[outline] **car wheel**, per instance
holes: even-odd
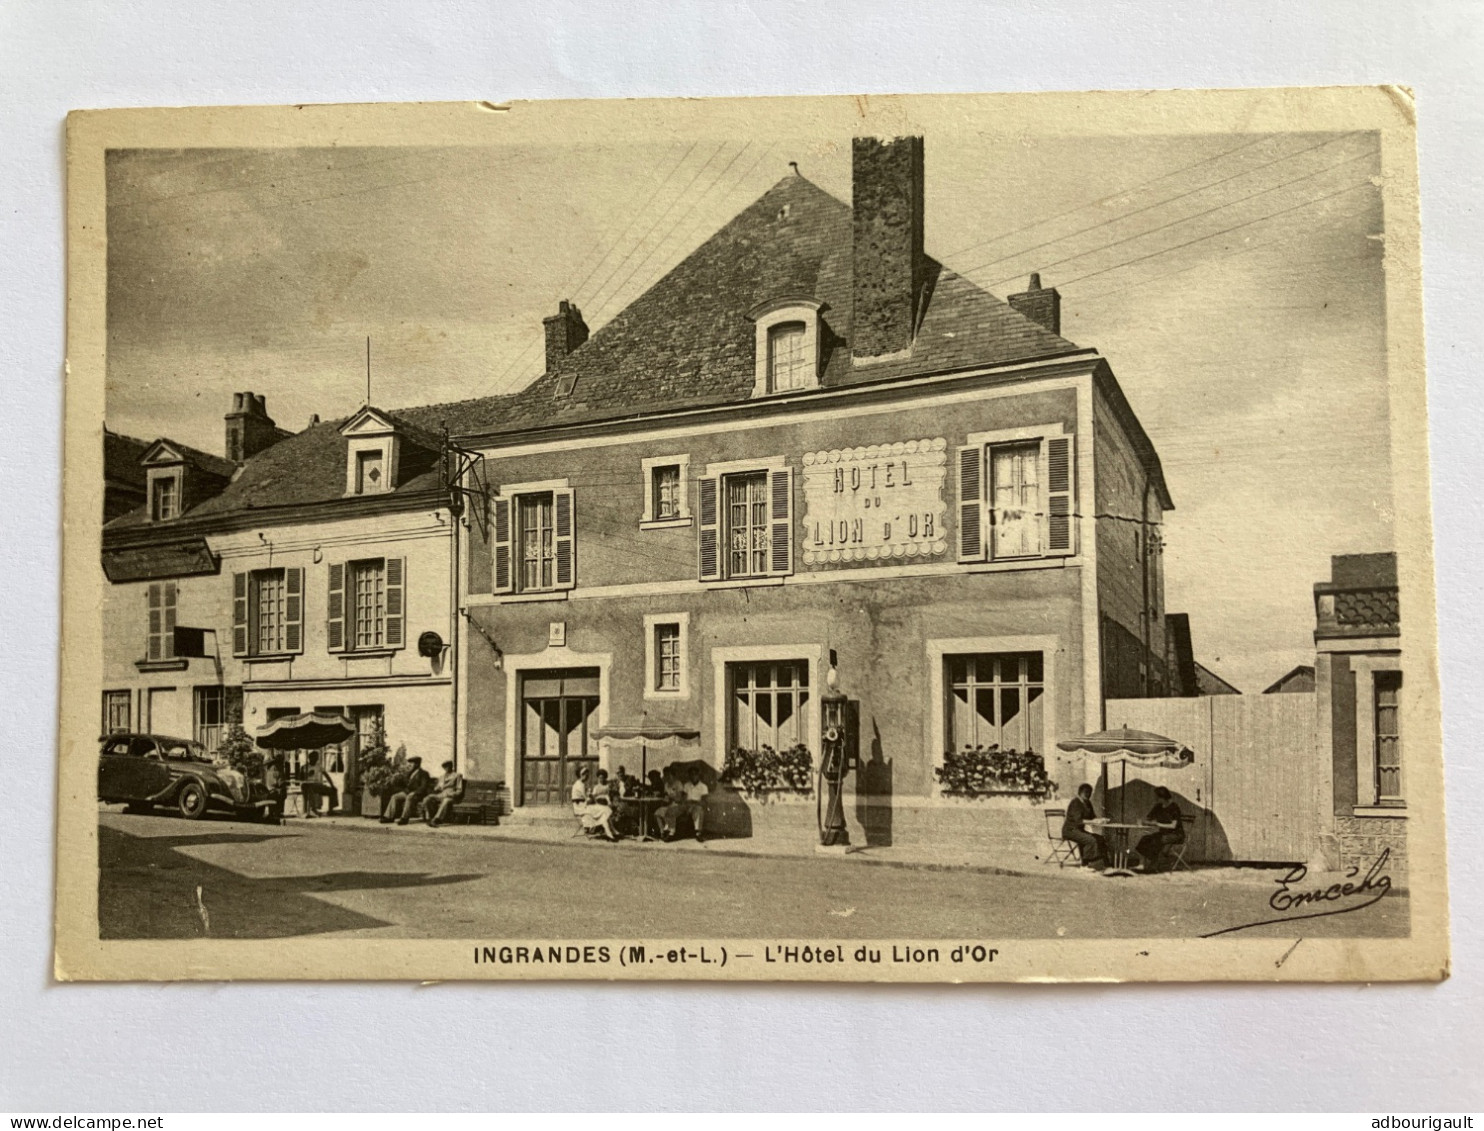
[[[192,781],[183,785],[177,797],[177,806],[182,817],[189,820],[198,819],[205,815],[208,805],[208,800],[206,792],[200,783]]]

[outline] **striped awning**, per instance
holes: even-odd
[[[1103,763],[1122,762],[1144,767],[1180,768],[1194,762],[1194,752],[1188,747],[1173,739],[1150,732],[1135,730],[1125,726],[1117,729],[1101,731],[1078,738],[1058,741],[1058,749],[1073,753],[1082,753],[1095,757]]]

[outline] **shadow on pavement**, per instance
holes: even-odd
[[[102,939],[199,938],[276,938],[383,927],[389,922],[312,898],[310,894],[384,888],[421,887],[459,883],[479,878],[479,873],[449,875],[359,871],[300,876],[252,878],[193,858],[176,849],[202,845],[259,843],[273,836],[235,833],[138,837],[104,826],[99,826],[99,925]]]

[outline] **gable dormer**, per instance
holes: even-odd
[[[151,444],[140,457],[140,465],[145,469],[147,518],[151,522],[167,522],[178,518],[200,502],[217,494],[231,481],[231,466],[225,461],[163,437]]]
[[[388,414],[368,405],[357,412],[339,430],[346,439],[346,497],[388,493],[396,489],[401,455],[401,438],[397,422]]]

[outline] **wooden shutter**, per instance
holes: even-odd
[[[243,657],[249,654],[249,638],[248,634],[249,618],[249,603],[248,596],[249,574],[240,572],[233,575],[233,621],[232,652],[235,657]]]
[[[513,592],[512,543],[512,498],[496,496],[490,500],[491,514],[493,573],[493,592]]]
[[[174,643],[174,635],[176,624],[177,584],[173,580],[162,583],[163,595],[163,627],[161,641],[161,650],[164,658],[173,658],[175,654]]]
[[[776,575],[792,574],[793,569],[792,477],[790,469],[784,468],[769,472],[770,504],[770,523],[769,536],[770,548],[769,573]]]
[[[163,659],[163,583],[155,582],[147,586],[147,618],[148,622],[146,658],[151,661]]]
[[[406,635],[405,626],[405,588],[406,572],[405,557],[386,558],[384,562],[385,578],[385,620],[384,641],[388,648],[401,648],[405,646]]]
[[[572,588],[575,584],[575,500],[573,491],[558,489],[553,492],[554,526],[555,589]]]
[[[1067,556],[1075,553],[1075,526],[1073,506],[1073,437],[1051,437],[1046,442],[1046,524],[1045,554],[1056,556]]]
[[[715,476],[698,478],[698,550],[699,580],[712,581],[721,579],[721,558],[719,508],[719,479]]]
[[[345,627],[345,590],[346,568],[344,563],[332,563],[329,567],[329,574],[327,608],[327,649],[331,652],[341,652],[346,650]]]
[[[285,610],[284,641],[285,651],[292,653],[299,653],[303,651],[303,589],[304,571],[302,567],[285,569]]]
[[[984,528],[985,500],[985,450],[983,445],[971,445],[958,448],[958,561],[981,561],[985,555],[985,532]]]

